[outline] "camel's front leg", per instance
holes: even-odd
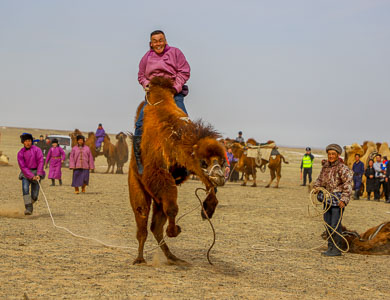
[[[163,206],[163,208],[164,212],[168,218],[168,225],[166,231],[168,237],[175,237],[179,235],[181,231],[181,230],[180,226],[176,225],[175,220],[176,217],[178,212],[178,207],[176,201],[176,199],[171,199],[164,201]]]
[[[164,212],[161,204],[157,204],[155,201],[153,204],[153,214],[151,226],[151,230],[153,233],[157,241],[160,245],[161,250],[163,251],[169,263],[185,262],[175,256],[170,250],[166,242],[163,242],[163,229],[165,222],[166,224],[167,217]]]

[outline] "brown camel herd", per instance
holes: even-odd
[[[235,170],[243,173],[244,177],[244,181],[241,186],[246,186],[249,179],[251,175],[253,179],[252,187],[256,187],[257,185],[256,181],[257,177],[257,168],[264,171],[267,166],[270,172],[270,180],[265,187],[269,188],[276,177],[276,183],[275,188],[278,188],[281,177],[282,162],[288,164],[283,155],[278,151],[276,146],[273,141],[269,141],[261,146],[252,138],[247,140],[246,145],[243,145],[230,139],[226,139],[222,141],[226,146],[226,149],[231,148],[233,153],[234,157],[238,159],[238,162],[235,168]],[[247,149],[252,146],[253,147],[266,147],[270,146],[272,150],[269,157],[261,157],[258,162],[256,159],[257,158],[249,157],[247,153]]]
[[[85,145],[89,147],[91,152],[94,159],[100,155],[104,155],[106,157],[108,166],[106,173],[107,173],[111,170],[112,175],[116,164],[117,166],[116,174],[123,174],[123,165],[128,161],[129,157],[129,151],[126,139],[127,139],[127,135],[125,133],[121,132],[116,135],[117,141],[115,145],[111,143],[110,137],[106,134],[104,138],[103,145],[103,151],[98,152],[95,146],[96,138],[95,134],[93,132],[89,132],[86,140]],[[78,143],[76,139],[77,135],[82,135],[82,133],[79,129],[75,129],[72,133],[69,134],[72,140],[72,148]]]

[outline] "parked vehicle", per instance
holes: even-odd
[[[69,167],[69,160],[71,149],[71,139],[69,136],[63,135],[49,135],[48,137],[50,140],[51,141],[55,138],[58,140],[59,144],[59,145],[64,151],[66,155],[66,159],[63,165],[63,166],[68,167]]]

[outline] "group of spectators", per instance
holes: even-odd
[[[42,152],[45,159],[51,147],[51,142],[47,135],[46,135],[45,139],[43,135],[40,135],[40,136],[39,140],[35,140],[33,141],[36,146],[41,149]]]
[[[390,186],[390,169],[387,171],[388,161],[386,155],[382,158],[381,154],[377,154],[374,159],[369,160],[367,168],[365,170],[363,162],[360,161],[360,155],[356,153],[355,157],[355,161],[353,165],[352,170],[354,173],[354,183],[355,199],[359,199],[360,189],[362,182],[363,176],[367,177],[366,178],[366,182],[367,200],[370,200],[372,192],[374,195],[374,201],[380,201],[381,195],[381,187],[383,193],[385,197],[385,202],[390,204],[389,194]]]
[[[390,203],[389,195],[390,187],[390,169],[387,171],[388,159],[385,155],[382,159],[381,154],[377,154],[374,159],[370,159],[366,168],[365,169],[364,164],[360,159],[360,154],[355,154],[355,161],[352,167],[353,175],[353,181],[354,199],[359,201],[360,197],[361,189],[363,178],[365,175],[366,181],[367,200],[371,200],[371,195],[374,194],[374,201],[380,201],[381,195],[381,190],[384,195],[386,203]],[[312,182],[312,170],[314,157],[311,153],[310,147],[307,147],[301,162],[301,180],[303,179],[302,186],[305,186],[308,178],[309,184]],[[341,159],[340,157],[340,161],[343,162]]]

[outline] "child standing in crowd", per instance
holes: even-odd
[[[48,177],[52,182],[51,186],[55,186],[55,179],[59,179],[59,185],[62,185],[62,174],[61,170],[62,164],[65,160],[66,159],[66,155],[63,149],[58,145],[58,140],[53,138],[52,143],[51,141],[52,146],[49,151],[46,158],[46,168],[50,162],[49,174]]]
[[[89,182],[89,172],[95,168],[92,154],[89,147],[85,145],[85,137],[81,135],[76,136],[77,141],[77,145],[72,148],[70,156],[69,168],[73,170],[73,174],[72,185],[75,189],[75,193],[79,195],[79,187],[82,187],[82,193],[85,193],[85,189]]]
[[[385,181],[385,169],[382,168],[382,158],[380,154],[376,154],[376,161],[373,166],[375,171],[375,189],[374,193],[375,199],[376,201],[380,201],[380,188],[383,187],[383,191],[385,195],[385,198],[388,199],[388,196],[387,185]]]
[[[375,171],[373,167],[374,163],[373,159],[370,159],[368,164],[369,164],[365,171],[366,181],[367,200],[370,200],[370,196],[375,190]]]
[[[31,215],[33,212],[33,204],[38,200],[39,190],[39,184],[40,180],[44,178],[45,174],[43,167],[44,167],[44,161],[42,151],[37,146],[33,145],[33,138],[31,134],[27,133],[23,133],[20,137],[21,138],[21,142],[24,146],[18,153],[17,157],[19,166],[21,171],[19,178],[22,182],[23,197],[25,206],[25,215]],[[31,187],[31,195],[30,192],[30,185]]]

